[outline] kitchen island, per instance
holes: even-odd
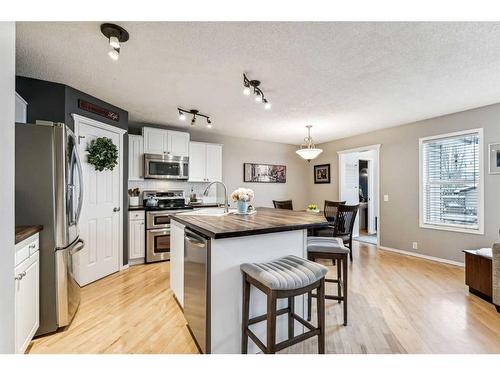
[[[307,251],[307,229],[328,226],[325,216],[303,212],[266,208],[258,208],[254,215],[238,215],[233,212],[225,214],[215,209],[201,213],[193,212],[179,214],[171,217],[171,287],[178,302],[183,309],[190,329],[201,351],[207,353],[241,353],[242,279],[239,265],[249,262],[268,262],[287,255],[306,257]],[[252,286],[250,309],[251,316],[262,314],[266,311],[266,296]],[[287,338],[287,326],[286,317],[280,316],[278,320],[277,338],[278,342]],[[261,322],[251,327],[255,334],[265,343],[266,322]],[[306,305],[303,297],[297,297],[295,303],[295,312],[305,317]],[[260,351],[252,342],[249,347],[249,353]],[[287,306],[287,300],[278,302],[278,309]],[[296,322],[296,333],[302,332],[303,327]]]

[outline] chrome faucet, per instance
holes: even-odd
[[[207,186],[203,194],[205,197],[208,196],[208,192],[210,187],[215,184],[220,184],[223,186],[224,190],[224,212],[227,213],[229,212],[229,208],[227,192],[227,188],[225,184],[221,181],[213,181]]]

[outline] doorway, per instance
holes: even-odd
[[[121,208],[123,189],[123,146],[122,142],[124,130],[93,120],[77,115],[73,115],[75,122],[75,133],[79,142],[78,146],[81,158],[83,181],[83,204],[79,227],[80,237],[87,243],[83,250],[75,254],[74,261],[74,270],[75,278],[79,285],[83,286],[120,270],[123,254],[123,212]],[[98,171],[87,160],[87,148],[92,141],[102,137],[110,138],[118,150],[118,163],[113,170]]]
[[[346,204],[352,205],[357,204],[360,206],[353,230],[353,240],[378,245],[379,243],[379,184],[379,151],[380,145],[375,145],[352,149],[338,152],[339,158],[339,196],[341,201],[346,201]]]

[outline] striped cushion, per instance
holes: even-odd
[[[325,266],[293,255],[290,255],[268,263],[246,263],[241,265],[242,271],[266,286],[274,290],[286,290],[299,289],[311,285],[325,276],[328,270]]]
[[[341,238],[335,237],[336,238],[330,237],[331,238],[323,237],[308,237],[307,242],[307,248],[309,252],[322,253],[349,254],[349,248],[345,247],[343,242]]]

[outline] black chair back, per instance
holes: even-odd
[[[359,204],[357,205],[339,205],[337,211],[337,215],[335,220],[335,224],[334,237],[339,237],[348,235],[352,239],[352,233],[355,220],[359,208]]]
[[[346,203],[345,201],[341,201],[337,202],[338,201],[333,201],[325,200],[324,207],[324,215],[327,221],[331,223],[334,223],[337,215],[338,208],[340,205],[344,205]]]
[[[274,207],[280,209],[284,209],[293,210],[293,207],[292,200],[279,201],[273,200]]]

